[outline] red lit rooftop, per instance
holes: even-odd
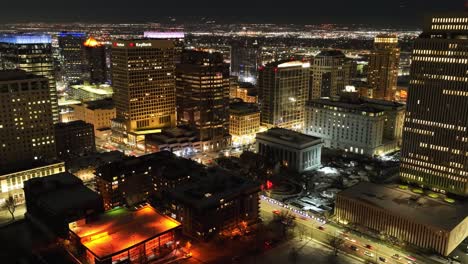
[[[180,223],[167,216],[158,213],[153,207],[147,205],[135,210],[124,208],[119,208],[107,211],[96,219],[91,220],[86,223],[83,219],[69,224],[70,231],[80,239],[82,245],[88,249],[93,255],[100,259],[104,259],[129,249],[130,248],[167,233],[179,227]]]

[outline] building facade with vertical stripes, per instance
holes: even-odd
[[[378,185],[367,182],[363,182],[337,194],[335,205],[335,216],[340,223],[351,225],[355,224],[379,234],[389,240],[398,240],[417,247],[431,250],[443,255],[449,255],[468,235],[468,204],[461,202],[451,204],[439,199],[435,199],[391,186]]]
[[[407,112],[404,125],[402,153],[400,176],[403,181],[417,184],[421,186],[445,193],[451,193],[463,196],[468,196],[468,64],[468,15],[464,14],[447,16],[436,16],[429,19],[426,24],[423,32],[415,43],[412,57],[411,76],[407,104]]]

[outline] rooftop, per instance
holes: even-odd
[[[211,168],[207,170],[207,175],[204,176],[195,181],[188,182],[169,191],[171,198],[191,207],[200,210],[207,208],[216,208],[220,203],[220,201],[229,201],[236,197],[245,195],[260,191],[260,187],[258,183],[246,178],[244,178],[232,175],[227,171],[219,168]]]
[[[169,128],[163,129],[161,133],[151,134],[146,137],[148,143],[167,144],[181,143],[196,142],[200,141],[199,137],[199,133],[197,131],[184,126],[179,126],[174,128]]]
[[[95,47],[99,47],[103,46],[103,44],[95,39],[95,38],[91,36],[87,39],[86,40],[83,45],[86,47],[94,48]]]
[[[4,35],[0,35],[0,43],[19,44],[50,44],[51,42],[51,37],[50,35],[38,34],[6,34]]]
[[[50,210],[57,213],[64,213],[71,212],[76,209],[81,209],[85,205],[98,201],[102,203],[100,196],[85,186],[81,180],[72,174],[67,172],[66,172],[38,178],[33,178],[25,182],[25,190],[29,190],[29,193],[33,195],[34,199],[38,204],[42,204]],[[67,199],[63,199],[63,197],[67,197]]]
[[[93,125],[85,122],[86,121],[80,120],[76,120],[74,121],[63,123],[64,122],[60,123],[54,124],[55,129],[63,129],[82,128],[86,128],[93,127]]]
[[[96,175],[104,179],[109,182],[113,181],[113,177],[120,174],[131,175],[144,174],[148,171],[149,177],[155,173],[157,173],[162,177],[170,179],[173,178],[177,178],[181,176],[192,176],[198,172],[199,165],[195,161],[178,157],[174,154],[168,151],[161,151],[156,153],[135,157],[127,157],[121,160],[106,164],[96,169]]]
[[[181,39],[185,37],[185,33],[183,32],[162,32],[150,31],[146,31],[144,32],[144,36],[145,38],[164,39]]]
[[[126,156],[122,152],[118,151],[109,151],[111,152],[94,153],[83,156],[78,157],[71,160],[67,162],[67,168],[70,172],[74,172],[84,168],[102,166],[102,165],[124,159]]]
[[[256,89],[256,86],[253,84],[249,82],[239,82],[239,86],[240,88],[251,89]]]
[[[59,106],[66,106],[79,104],[82,102],[78,100],[77,100],[61,98],[59,98],[58,103]]]
[[[390,43],[394,44],[398,43],[398,36],[395,34],[378,34],[374,39],[374,43]]]
[[[339,195],[358,200],[390,212],[395,215],[399,215],[404,218],[411,218],[411,220],[424,224],[441,228],[447,230],[451,230],[455,227],[468,216],[468,203],[459,203],[451,204],[414,193],[408,190],[404,190],[400,189],[396,186],[390,185],[379,185],[367,182],[362,182],[354,186],[339,193]]]
[[[299,149],[311,144],[315,145],[321,143],[322,141],[320,138],[304,134],[287,129],[281,128],[272,128],[264,132],[258,133],[256,134],[257,139],[262,138],[260,139],[265,140],[274,139],[278,143],[286,145],[295,147]]]
[[[229,107],[229,110],[231,114],[244,115],[248,114],[257,113],[259,112],[258,106],[257,104],[241,102],[234,102],[236,103],[231,103]]]
[[[67,37],[82,38],[86,37],[86,33],[82,32],[61,32],[57,35],[60,37]]]
[[[306,68],[310,67],[310,63],[308,62],[297,61],[285,60],[281,60],[279,61],[271,62],[266,65],[266,67],[288,68],[291,67],[299,67]]]
[[[338,100],[328,98],[312,99],[306,104],[310,106],[313,105],[320,105],[338,107],[343,109],[352,110],[357,112],[361,115],[361,112],[376,113],[382,112],[388,108],[404,108],[403,104],[397,102],[381,100],[364,98],[356,98],[352,99],[343,97]]]
[[[161,49],[174,48],[174,43],[172,40],[162,39],[157,39],[145,38],[143,39],[137,39],[121,40],[117,40],[112,43],[112,47],[115,48],[128,48],[132,49],[147,48],[156,48]]]
[[[111,86],[109,85],[104,84],[96,85],[87,84],[84,84],[80,85],[72,85],[71,88],[74,89],[78,89],[83,90],[87,92],[92,93],[99,95],[109,95],[109,96],[113,94],[113,90]]]
[[[92,101],[88,101],[85,103],[87,108],[91,110],[102,109],[114,109],[115,107],[114,100],[113,102],[112,98],[107,98],[105,99]]]
[[[106,212],[100,215],[97,219],[81,225],[78,222],[70,223],[69,228],[74,233],[81,239],[81,243],[95,255],[100,259],[104,259],[121,251],[126,250],[140,243],[154,238],[179,227],[180,223],[164,215],[158,213],[153,207],[147,205],[135,210],[124,208],[117,208]]]

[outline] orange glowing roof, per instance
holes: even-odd
[[[95,47],[103,45],[91,36],[84,42],[84,46],[91,47]]]
[[[81,239],[81,243],[96,256],[101,259],[111,256],[119,252],[130,248],[137,244],[159,236],[169,231],[179,227],[180,223],[167,216],[160,214],[152,207],[148,205],[136,210],[124,208],[119,208],[108,211],[101,215],[95,220],[80,224],[80,220],[69,224],[69,229]]]

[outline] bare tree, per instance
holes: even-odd
[[[288,230],[294,228],[295,224],[295,217],[293,213],[292,213],[288,210],[283,210],[276,214],[275,215],[275,220],[280,224],[281,228],[281,232],[283,237],[285,237],[287,233]]]
[[[4,206],[9,212],[11,215],[13,222],[15,219],[14,212],[15,212],[17,205],[16,200],[10,195],[6,200]]]
[[[344,239],[343,239],[337,235],[335,235],[331,237],[328,242],[331,247],[332,247],[334,255],[337,256],[338,254],[339,249],[344,243]]]

